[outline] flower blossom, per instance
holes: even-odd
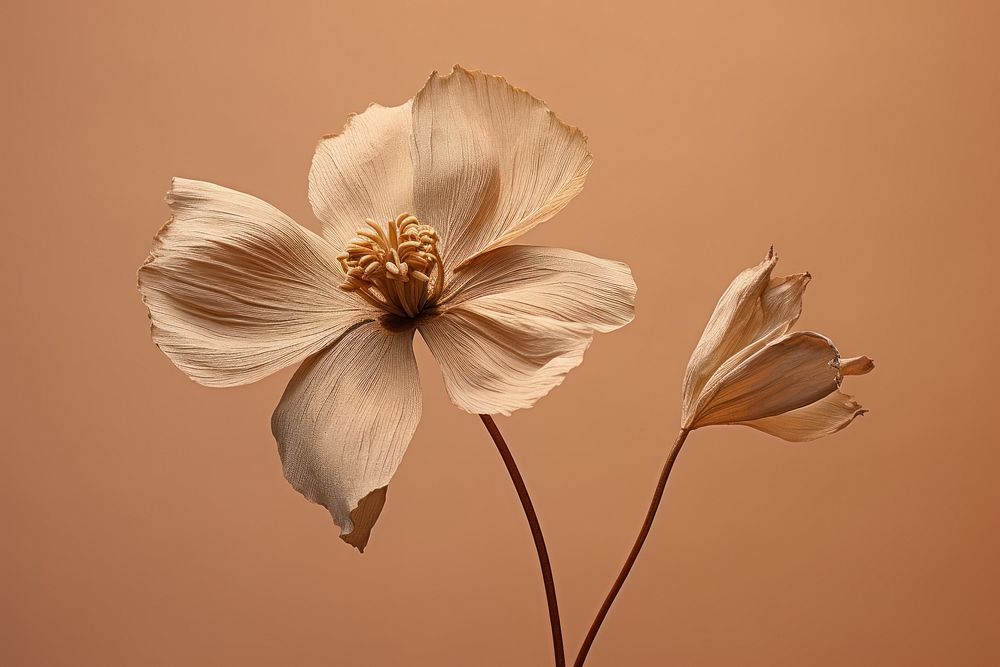
[[[320,141],[309,173],[309,199],[323,230],[318,236],[259,198],[206,182],[175,178],[167,198],[172,217],[155,238],[149,257],[139,271],[139,288],[150,315],[154,343],[191,379],[211,387],[248,384],[302,361],[271,418],[286,479],[305,497],[328,508],[344,540],[363,551],[385,501],[387,487],[420,420],[422,395],[412,344],[418,330],[439,363],[451,401],[469,413],[494,414],[530,407],[579,364],[595,333],[615,330],[632,320],[635,286],[628,266],[569,250],[508,244],[561,210],[582,188],[592,160],[582,132],[561,122],[542,102],[498,77],[457,68],[445,76],[433,74],[413,99],[393,108],[373,105],[351,119],[341,134]]]

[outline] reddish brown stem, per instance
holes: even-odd
[[[541,568],[548,608],[556,667],[562,667],[566,665],[562,634],[554,581],[548,554],[539,522],[525,484],[514,459],[502,435],[491,416],[483,414],[480,417],[493,440],[502,458],[513,483],[527,519],[535,546]]]
[[[574,667],[582,667],[601,626],[619,592],[623,586],[636,560],[649,533],[664,492],[672,467],[690,431],[682,429],[679,433],[670,451],[662,469],[658,483],[653,496],[643,524],[632,548],[619,574],[596,616],[584,640],[574,663]]]

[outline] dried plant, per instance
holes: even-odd
[[[740,273],[722,295],[690,359],[684,379],[681,429],[664,465],[648,511],[635,544],[594,621],[575,661],[576,667],[582,666],[606,615],[629,574],[650,529],[674,463],[689,433],[700,427],[723,424],[747,425],[792,442],[808,441],[837,432],[865,412],[853,398],[839,391],[844,376],[869,373],[875,364],[865,356],[843,359],[829,338],[813,332],[789,332],[801,313],[803,292],[811,276],[807,273],[781,277],[771,277],[778,259],[771,248],[763,262]]]
[[[250,383],[302,361],[273,414],[272,427],[287,480],[305,497],[326,507],[347,542],[363,552],[385,503],[387,489],[418,424],[423,400],[412,345],[418,330],[439,363],[450,398],[461,409],[479,415],[498,450],[524,509],[543,574],[556,667],[566,666],[553,574],[538,519],[512,454],[491,415],[531,407],[579,364],[594,335],[619,328],[633,319],[635,286],[627,265],[561,249],[508,244],[562,209],[582,188],[592,160],[582,132],[561,122],[542,102],[498,77],[456,67],[446,76],[432,75],[414,98],[394,108],[373,105],[317,146],[309,177],[309,199],[323,229],[318,236],[259,198],[206,182],[175,178],[166,199],[173,215],[157,235],[139,274],[139,289],[151,317],[153,342],[191,379],[214,388]],[[799,317],[809,274],[771,277],[778,259],[771,250],[763,262],[741,273],[722,295],[689,362],[684,381],[680,431],[668,455],[639,536],[582,644],[575,665],[581,667],[649,532],[675,461],[691,430],[718,424],[746,425],[790,441],[807,441],[837,432],[865,411],[840,388],[844,376],[868,373],[875,365],[866,356],[842,359],[833,342],[818,333],[789,331]]]
[[[287,480],[309,500],[326,506],[347,542],[363,551],[386,499],[386,490],[421,417],[421,390],[411,343],[418,329],[439,362],[451,401],[464,410],[481,415],[510,472],[529,521],[545,579],[557,665],[564,662],[554,586],[538,521],[510,453],[490,415],[530,407],[579,364],[595,333],[615,330],[632,320],[635,285],[627,265],[561,249],[507,244],[555,214],[581,191],[592,160],[583,133],[561,122],[542,102],[498,77],[457,68],[445,76],[433,74],[413,99],[395,107],[372,106],[352,119],[341,134],[320,141],[309,177],[309,199],[323,229],[319,237],[260,199],[210,183],[175,178],[167,198],[173,216],[155,238],[151,253],[139,272],[139,289],[148,308],[154,342],[189,377],[205,386],[228,387],[256,381],[282,368],[302,361],[272,417],[272,425]]]

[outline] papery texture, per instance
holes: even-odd
[[[840,383],[839,355],[831,340],[813,332],[793,332],[773,341],[729,371],[719,372],[710,379],[699,398],[685,427],[697,428],[705,425],[743,422],[776,415],[808,405],[836,390]]]
[[[683,404],[684,422],[688,421],[695,403],[707,383],[723,364],[734,367],[769,342],[788,332],[801,314],[803,294],[810,278],[808,273],[772,278],[771,273],[778,259],[770,251],[767,258],[757,266],[746,270],[736,277],[721,297],[692,355],[685,374]]]
[[[413,101],[415,164],[414,196],[418,217],[432,221],[444,241],[444,257],[449,271],[477,254],[505,244],[557,213],[581,190],[592,161],[583,133],[561,122],[541,101],[507,83],[503,78],[456,67],[446,76],[432,75]]]
[[[460,274],[461,285],[442,305],[443,314],[421,325],[421,332],[441,366],[450,398],[461,408],[474,413],[506,413],[528,407],[560,383],[567,372],[578,365],[595,332],[608,332],[630,322],[634,315],[635,285],[627,265],[567,250],[525,246],[507,246],[476,257]]]
[[[583,356],[592,339],[581,330],[577,336],[568,336],[566,329],[556,332],[548,330],[529,320],[518,326],[511,326],[473,308],[461,308],[421,326],[421,333],[441,367],[449,395],[457,406],[471,413],[510,415],[514,410],[531,407],[535,402],[561,383],[567,373],[582,362]]]
[[[232,386],[256,381],[325,347],[356,322],[376,317],[371,308],[337,289],[340,273],[333,249],[321,238],[297,224],[274,207],[254,197],[213,184],[177,178],[173,183],[167,198],[173,217],[156,236],[148,259],[139,271],[139,288],[150,315],[153,340],[176,365],[195,381],[210,386]]]
[[[320,238],[259,199],[215,185],[177,179],[168,198],[174,216],[155,241],[149,260],[140,271],[140,288],[152,318],[154,339],[175,364],[197,381],[214,386],[243,385],[303,359],[273,415],[272,426],[288,481],[307,498],[326,507],[349,543],[363,550],[386,500],[387,486],[420,420],[421,394],[411,342],[418,328],[440,364],[453,403],[474,414],[507,413],[533,405],[579,364],[594,335],[624,326],[634,315],[635,285],[627,265],[561,249],[505,246],[513,239],[557,213],[582,189],[591,160],[584,134],[560,121],[542,102],[498,77],[457,67],[444,77],[434,73],[412,101],[393,107],[373,105],[317,145],[309,176],[309,200],[323,227]]]
[[[781,414],[740,423],[792,442],[802,442],[814,440],[824,436],[833,434],[849,425],[855,418],[865,412],[853,397],[838,391],[834,391],[816,402]]]
[[[848,358],[841,358],[840,367],[841,374],[845,376],[852,375],[862,375],[871,372],[875,367],[874,361],[866,356],[859,356]]]
[[[421,411],[421,389],[412,347],[413,332],[393,333],[370,321],[351,329],[329,349],[306,360],[293,377],[272,417],[272,430],[277,441],[286,479],[308,499],[328,508],[344,540],[363,550],[384,502],[384,490],[395,471],[418,424]]]
[[[412,134],[412,103],[392,107],[373,105],[360,114],[353,116],[340,134],[325,137],[316,148],[309,176],[309,198],[316,216],[321,221],[323,235],[339,253],[369,218],[380,224],[396,218],[400,213],[413,211],[413,169],[411,156]]]

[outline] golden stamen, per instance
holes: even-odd
[[[384,228],[370,219],[365,220],[366,229],[361,229],[348,241],[345,252],[337,258],[345,274],[345,282],[339,287],[346,291],[356,293],[368,302],[388,312],[401,316],[416,317],[425,308],[435,303],[443,291],[443,264],[437,246],[439,237],[431,226],[423,224],[412,214],[404,213],[387,223]]]

